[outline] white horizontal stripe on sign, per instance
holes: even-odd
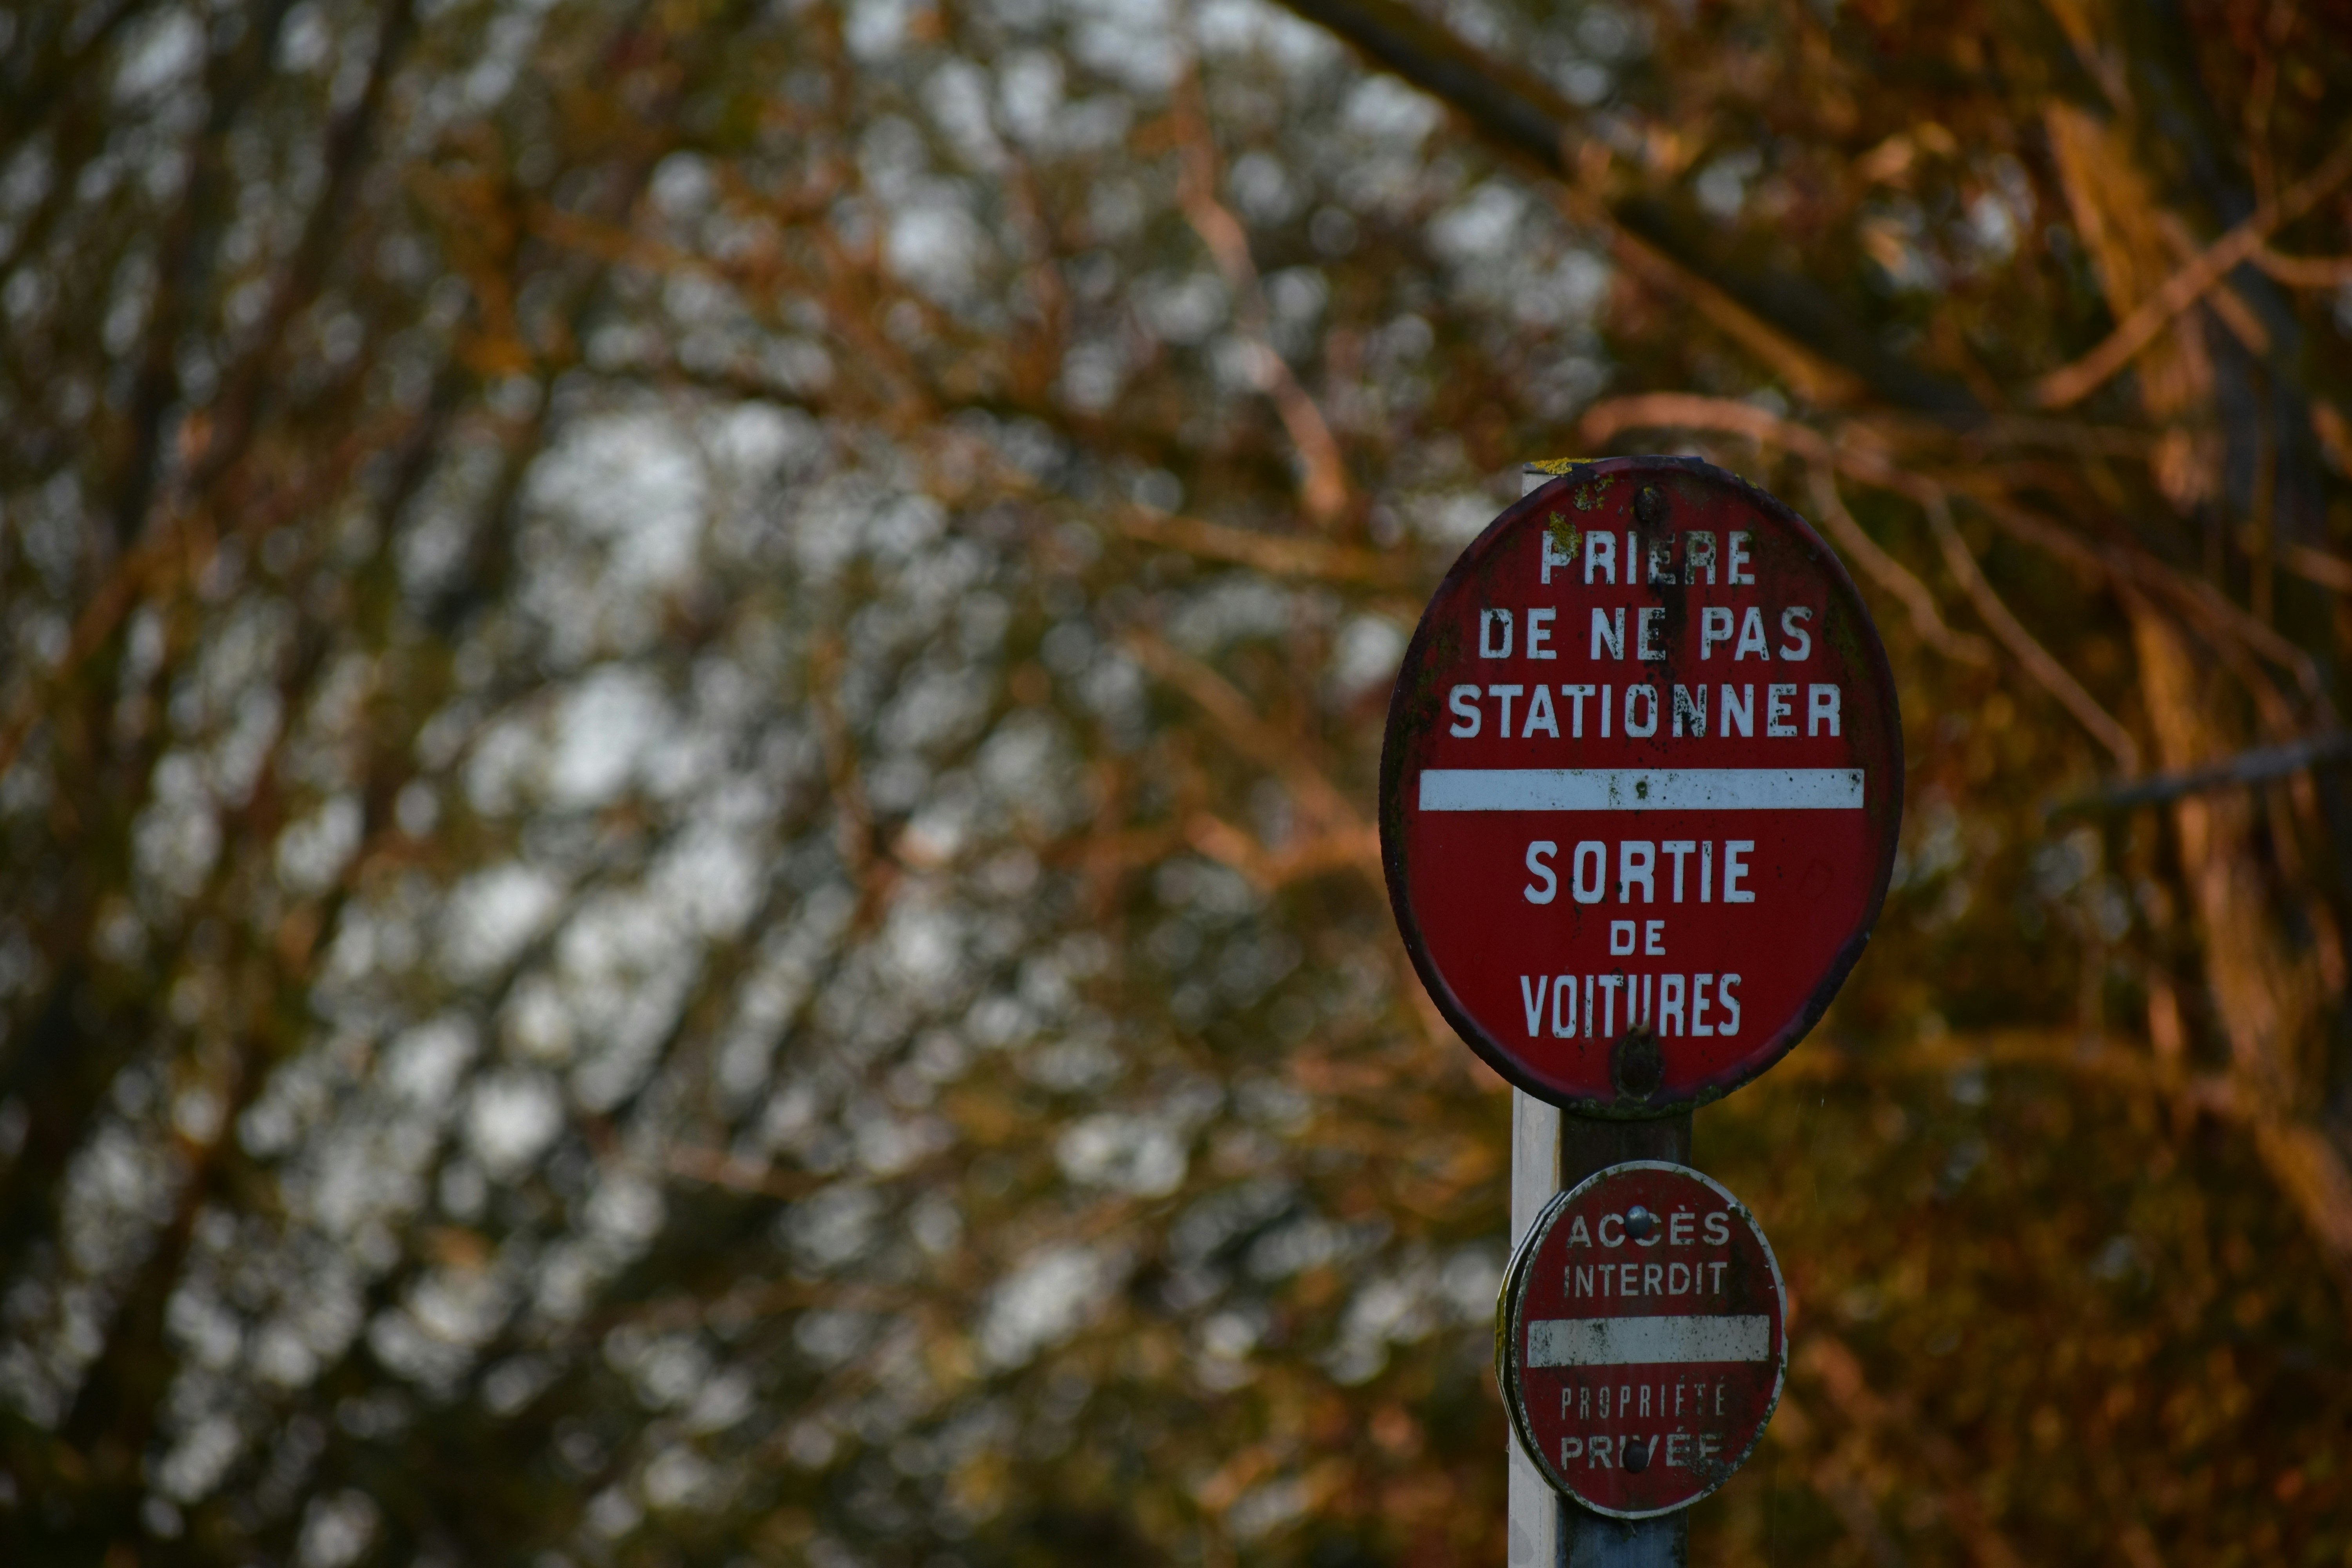
[[[1533,1321],[1528,1326],[1528,1364],[1533,1367],[1556,1367],[1765,1361],[1770,1358],[1770,1333],[1769,1318],[1761,1315],[1659,1316]]]
[[[1419,809],[1434,812],[1714,810],[1858,810],[1864,806],[1864,770],[1842,768],[1805,769],[1753,768],[1749,769],[1426,769],[1420,774]]]

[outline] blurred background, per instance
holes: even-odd
[[[1393,934],[1370,823],[1388,686],[1426,595],[1535,458],[1696,452],[1770,488],[1816,522],[1862,582],[1899,673],[1909,768],[1903,854],[1875,943],[1816,1035],[1767,1078],[1697,1116],[1696,1160],[1759,1210],[1790,1277],[1790,1387],[1757,1458],[1694,1517],[1702,1563],[2342,1563],[2352,1551],[2352,1043],[2345,1001],[2352,812],[2339,711],[2352,638],[2352,11],[2337,0],[30,0],[0,14],[0,1548],[10,1564],[1500,1564],[1505,1427],[1488,1363],[1507,1235],[1507,1095],[1429,1008]]]

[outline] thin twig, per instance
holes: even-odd
[[[2314,547],[2287,542],[2276,547],[2276,558],[2281,565],[2311,582],[2337,593],[2352,593],[2352,562]]]
[[[2269,331],[2226,278],[2213,284],[2204,304],[2256,359],[2267,357],[2273,347]],[[2155,216],[2155,226],[2162,242],[2172,252],[2175,265],[2193,264],[2201,248],[2186,222],[2170,211],[2158,211]]]
[[[1956,661],[1982,665],[1990,661],[1990,647],[1979,637],[1953,630],[1943,619],[1928,586],[1869,537],[1847,510],[1837,489],[1832,468],[1826,463],[1813,463],[1810,468],[1814,510],[1842,547],[1881,587],[1904,604],[1920,637]]]
[[[348,243],[348,217],[368,170],[380,113],[414,30],[415,0],[393,0],[379,12],[377,36],[368,76],[358,100],[331,124],[319,163],[325,172],[322,192],[310,209],[290,262],[283,270],[242,359],[226,377],[207,424],[209,436],[184,481],[187,491],[201,494],[240,460],[256,435],[266,402],[285,390],[272,379],[278,355],[291,322],[318,297],[340,246]]]
[[[1837,462],[1840,457],[1828,438],[1817,430],[1749,404],[1692,394],[1659,393],[1609,399],[1594,405],[1582,417],[1580,427],[1585,441],[1595,446],[1607,443],[1622,431],[1633,428],[1672,428],[1709,429],[1745,436],[1760,444],[1777,445],[1811,462]]]
[[[1710,323],[1743,347],[1803,402],[1818,406],[1852,406],[1865,400],[1871,390],[1862,377],[1825,358],[1748,308],[1717,285],[1615,222],[1603,204],[1571,191],[1564,205],[1570,219],[1603,227],[1609,237],[1612,260],[1648,285],[1681,298]]]
[[[2180,573],[2137,546],[2085,540],[2011,503],[2001,488],[1978,473],[1961,472],[1939,480],[1902,468],[1878,442],[1877,425],[1847,425],[1834,443],[1814,429],[1743,402],[1686,394],[1651,394],[1608,400],[1589,410],[1580,427],[1587,441],[1598,446],[1628,428],[1675,427],[1726,431],[1780,447],[1810,461],[1830,463],[1850,479],[1904,496],[1923,507],[1946,488],[1983,510],[2003,531],[2077,567],[2104,574],[2118,585],[2136,585],[2163,595],[2216,633],[2225,634],[2293,674],[2315,714],[2331,721],[2334,709],[2310,655],[2234,604],[2210,583]],[[2311,563],[2297,556],[2289,563],[2300,571]]]
[[[1305,812],[1325,828],[1342,831],[1361,829],[1366,824],[1355,803],[1305,756],[1297,735],[1286,733],[1262,719],[1240,691],[1207,665],[1171,645],[1155,632],[1135,627],[1123,639],[1129,651],[1154,676],[1176,687],[1200,706],[1240,751],[1280,778]],[[1376,884],[1384,886],[1376,847],[1367,856],[1362,867]]]
[[[1423,577],[1410,559],[1301,537],[1275,535],[1132,505],[1118,511],[1114,524],[1130,538],[1210,559],[1228,561],[1281,577],[1393,587],[1408,586]]]
[[[2352,281],[2352,257],[2314,258],[2286,256],[2261,247],[2250,258],[2257,268],[2276,281],[2294,288],[2333,289]]]
[[[1197,812],[1186,826],[1185,839],[1194,849],[1237,870],[1259,889],[1269,891],[1328,872],[1379,864],[1380,847],[1377,832],[1368,825],[1334,830],[1280,848],[1268,847],[1253,835],[1208,811]]]
[[[2178,571],[2138,547],[2084,541],[2072,532],[2011,502],[1996,485],[1973,479],[1953,482],[1952,490],[1986,512],[2002,530],[2074,565],[2105,574],[2118,585],[2135,586],[2161,595],[2215,632],[2223,633],[2282,668],[2292,671],[2315,712],[2334,712],[2312,656],[2232,602],[2210,582]]]
[[[685,1144],[670,1150],[663,1165],[667,1174],[741,1194],[793,1201],[806,1195],[817,1184],[814,1178],[781,1171],[772,1166],[758,1164],[717,1149]]]
[[[2191,307],[2237,266],[2256,257],[2272,233],[2302,216],[2352,174],[2352,140],[2346,141],[2273,205],[2263,206],[2222,237],[2134,308],[2105,340],[2079,359],[2042,377],[2030,391],[2028,401],[2043,409],[2062,408],[2080,400],[2126,366],[2175,318]]]
[[[1244,565],[1276,577],[1406,590],[1425,585],[1433,575],[1410,555],[1387,553],[1308,537],[1268,533],[1128,502],[1112,508],[1108,521],[1129,539],[1203,558]],[[1048,489],[1031,475],[984,448],[970,456],[993,493],[1042,503],[1068,502],[1068,492]]]
[[[820,752],[827,776],[828,795],[834,807],[836,842],[845,870],[869,901],[877,892],[877,871],[887,880],[891,868],[878,864],[875,841],[874,820],[858,763],[859,748],[840,704],[838,688],[845,660],[839,635],[829,633],[817,638],[811,651],[807,699],[814,719]]]
[[[2070,711],[2109,751],[2126,776],[2139,772],[2139,752],[2134,739],[2027,630],[1993,589],[1951,519],[1948,500],[1937,489],[1926,510],[1948,566],[1988,626],[2026,669]]]
[[[1842,442],[1834,445],[1820,432],[1762,409],[1731,400],[1681,394],[1654,394],[1608,401],[1588,412],[1581,426],[1587,439],[1598,443],[1630,426],[1673,426],[1725,430],[1779,445],[1815,464],[1836,467],[1867,482],[1908,497],[1927,511],[1947,562],[1990,628],[2027,670],[2108,749],[2127,773],[2138,771],[2138,750],[2129,735],[2011,613],[1989,583],[1950,521],[1947,490],[1935,480],[1902,469],[1884,454]]]
[[[1271,341],[1268,310],[1244,225],[1216,196],[1216,149],[1200,100],[1197,77],[1190,61],[1172,95],[1172,121],[1180,143],[1179,200],[1187,218],[1217,263],[1234,299],[1236,325],[1249,356],[1252,379],[1273,401],[1304,467],[1298,484],[1301,504],[1309,518],[1319,524],[1332,521],[1347,510],[1353,494],[1339,444],[1321,411]]]
[[[2237,533],[2238,545],[2250,555],[2266,547],[2277,565],[2314,584],[2336,593],[2352,593],[2352,562],[2320,549],[2291,542],[2273,540],[2264,542],[2251,525],[2242,527]]]

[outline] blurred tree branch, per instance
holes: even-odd
[[[1931,591],[1922,581],[1876,543],[1856,522],[1839,494],[1832,468],[1817,460],[1809,468],[1814,508],[1840,546],[1884,590],[1904,604],[1916,630],[1924,641],[1947,656],[1965,663],[1989,663],[1991,651],[1979,637],[1953,631],[1943,620]]]
[[[1289,9],[1339,36],[1378,64],[1446,103],[1495,144],[1567,184],[1580,204],[1578,215],[1607,224],[1620,261],[1649,281],[1682,296],[1811,400],[1829,406],[1855,402],[1863,393],[1896,407],[1953,416],[1975,413],[1975,402],[1965,391],[1886,352],[1810,279],[1780,270],[1738,268],[1710,238],[1706,225],[1680,200],[1646,189],[1611,190],[1612,151],[1580,114],[1532,75],[1487,58],[1395,0],[1284,0]]]
[[[1995,16],[1590,5],[1427,14],[1385,0],[1299,0],[1373,68],[1255,12],[952,5],[163,6],[99,0],[0,18],[0,578],[11,603],[0,702],[0,1557],[186,1562],[1060,1560],[1469,1561],[1501,1550],[1482,1360],[1504,1183],[1496,1080],[1453,1043],[1387,921],[1370,808],[1383,685],[1420,595],[1516,462],[1581,416],[1584,449],[1671,431],[1791,483],[1884,610],[1905,680],[1907,833],[1874,951],[1811,1047],[1707,1118],[1706,1158],[1785,1233],[1804,1315],[1778,1476],[1710,1505],[1695,1561],[2077,1557],[2325,1556],[2342,1494],[2321,1463],[2343,1405],[2310,1370],[2343,1361],[2346,817],[2329,753],[2345,622],[2342,186],[2246,249],[2245,227],[2337,152],[2345,46],[2306,5],[2238,16],[2086,0]],[[2144,814],[2051,826],[2039,807],[2121,735],[2147,751]],[[2063,413],[2002,413],[2003,392],[2095,353],[2125,357]]]
[[[1600,404],[1587,413],[1582,427],[1589,440],[1605,441],[1620,428],[1649,424],[1733,430],[1757,439],[1770,438],[1815,465],[1834,466],[1904,495],[1925,510],[1947,566],[1986,623],[2029,675],[2050,693],[2109,752],[2126,776],[2138,772],[2138,749],[2132,738],[2015,617],[1986,579],[1950,520],[1948,500],[1942,485],[1892,464],[1872,442],[1831,441],[1815,431],[1749,405],[1685,395],[1650,395]]]
[[[1925,511],[1948,567],[1982,618],[2019,663],[2047,690],[2111,753],[2122,773],[2128,778],[2140,771],[2139,747],[2130,735],[2048,651],[2017,618],[1990,584],[1952,520],[1948,500],[1939,489],[1928,494]]]
[[[1244,226],[1217,197],[1217,153],[1201,105],[1197,73],[1189,62],[1173,89],[1171,112],[1179,150],[1179,198],[1189,222],[1213,256],[1234,298],[1238,326],[1250,353],[1253,376],[1274,402],[1299,458],[1299,500],[1310,522],[1327,529],[1349,509],[1354,497],[1340,449],[1324,416],[1271,340],[1265,299]]]
[[[2222,761],[2188,772],[2147,775],[2126,784],[2063,801],[2052,807],[2052,817],[2128,809],[2169,802],[2186,795],[2263,784],[2313,769],[2352,762],[2352,737],[2327,735],[2281,745],[2252,748]]]
[[[2039,379],[2029,395],[2035,407],[2060,409],[2076,403],[2140,353],[2175,319],[2213,289],[2239,265],[2260,258],[2270,235],[2304,216],[2352,175],[2352,142],[2345,142],[2281,196],[2275,205],[2266,205],[2223,235],[2131,310],[2106,339],[2086,354]]]

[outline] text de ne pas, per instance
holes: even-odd
[[[1759,686],[1762,689],[1761,734],[1769,740],[1840,734],[1843,694],[1835,683],[1718,679],[1655,684],[1641,681],[1456,683],[1448,690],[1449,734],[1456,738],[1567,739],[1655,736],[1663,714],[1670,738],[1709,736],[1711,685],[1715,736],[1752,738],[1759,733]],[[1701,663],[1723,659],[1736,669],[1742,662],[1801,663],[1812,658],[1814,609],[1806,605],[1734,605],[1700,606],[1696,653]],[[1670,616],[1665,605],[1591,605],[1584,652],[1590,663],[1666,661]],[[1539,605],[1528,608],[1488,607],[1480,612],[1477,652],[1482,660],[1559,660],[1562,609]],[[1689,531],[1678,549],[1672,536],[1644,543],[1633,532],[1624,535],[1625,584],[1632,584],[1645,560],[1648,584],[1717,584],[1717,539],[1710,531]],[[1563,554],[1548,533],[1543,540],[1542,582],[1580,556],[1584,585],[1618,585],[1618,552],[1614,534],[1588,531]],[[1730,533],[1724,576],[1729,585],[1753,585],[1748,533]]]

